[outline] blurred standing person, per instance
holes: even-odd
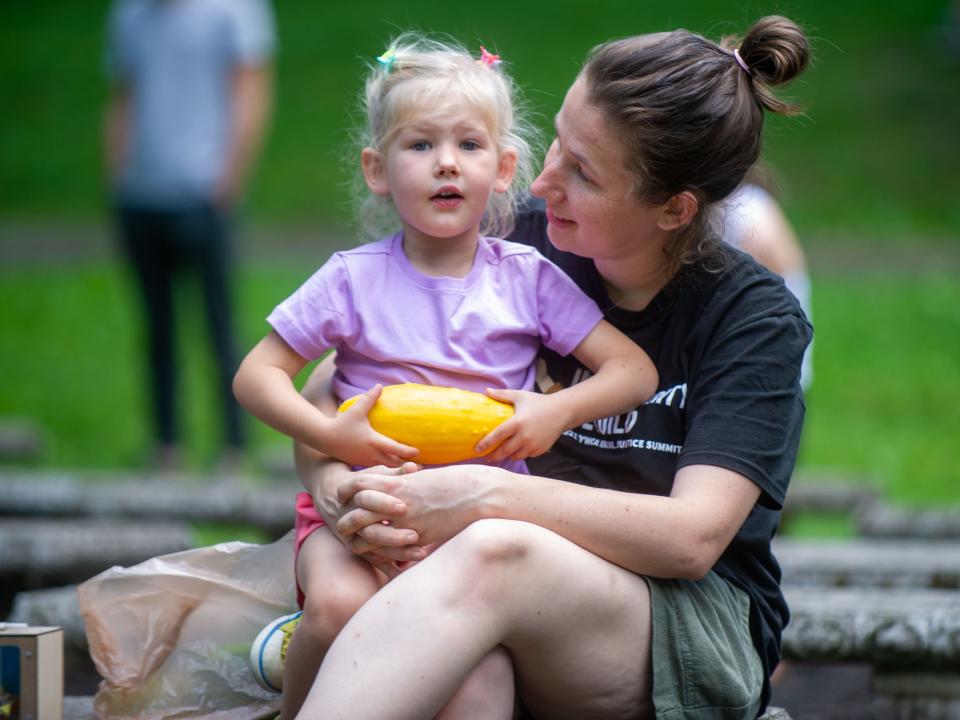
[[[226,461],[239,461],[246,440],[240,413],[230,387],[237,363],[232,324],[230,276],[231,224],[262,142],[272,108],[272,58],[275,46],[274,18],[268,0],[114,0],[108,16],[106,64],[111,86],[104,121],[105,165],[125,254],[140,286],[148,330],[147,342],[155,437],[154,464],[170,468],[182,461],[177,420],[173,285],[175,277],[188,270],[199,276],[217,373],[217,385],[225,423]]]

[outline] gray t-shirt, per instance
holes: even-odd
[[[126,159],[115,189],[121,201],[148,207],[171,209],[209,199],[225,165],[229,144],[231,75],[238,66],[263,64],[273,54],[275,45],[274,17],[268,0],[115,0],[109,15],[106,58],[107,72],[113,82],[129,87],[132,114]]]

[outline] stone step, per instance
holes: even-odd
[[[960,666],[960,591],[910,588],[826,588],[785,586],[784,591],[791,613],[791,620],[783,635],[784,657],[789,660],[869,663],[875,667],[920,668],[955,668]]]
[[[859,535],[873,537],[896,538],[947,539],[960,540],[960,506],[933,508],[908,508],[879,502],[859,507],[853,517]]]
[[[872,483],[865,481],[831,477],[820,474],[800,473],[791,481],[784,505],[784,516],[797,512],[829,512],[833,513],[850,512],[860,507],[871,504],[879,499],[880,493]]]
[[[93,696],[64,696],[63,720],[96,720],[93,710]]]
[[[31,626],[60,626],[63,630],[64,652],[85,654],[89,651],[82,618],[80,612],[76,584],[59,587],[20,592],[15,596],[10,615],[6,620],[10,622],[26,623]]]
[[[852,589],[786,586],[784,590],[791,612],[791,621],[784,634],[784,654],[787,659],[829,662],[860,662],[882,667],[895,666],[911,666],[935,668],[960,666],[960,591],[895,588]],[[9,621],[40,625],[58,625],[64,628],[64,646],[80,652],[88,651],[74,585],[37,591],[20,592],[16,597]]]
[[[246,524],[261,528],[277,538],[292,527],[294,515],[294,496],[303,489],[295,479],[258,486],[232,476],[205,476],[165,473],[114,473],[67,471],[58,472],[0,469],[0,512],[9,515],[30,515],[75,517],[107,517],[169,519],[184,521]]]
[[[102,518],[75,520],[60,519],[5,517],[0,519],[0,574],[12,583],[15,576],[27,587],[40,587],[52,579],[62,582],[81,581],[114,565],[133,565],[155,556],[188,549],[193,546],[192,531],[187,523],[172,521],[149,522]]]
[[[870,538],[838,542],[779,538],[774,541],[774,552],[782,567],[784,584],[794,585],[875,588],[929,588],[960,589],[960,541],[946,541],[901,540]]]

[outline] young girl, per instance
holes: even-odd
[[[526,131],[514,110],[514,87],[502,70],[499,58],[483,50],[479,61],[461,48],[407,35],[394,42],[368,76],[364,101],[368,124],[360,164],[372,202],[366,203],[370,219],[385,205],[395,210],[402,230],[375,242],[337,254],[267,318],[274,329],[249,353],[233,384],[240,403],[267,424],[329,455],[358,466],[389,465],[416,458],[417,451],[374,432],[365,418],[383,385],[410,381],[480,391],[514,405],[516,414],[480,442],[478,451],[497,446],[486,460],[523,471],[517,461],[544,453],[563,431],[592,420],[630,410],[652,397],[658,378],[649,356],[603,319],[599,308],[561,271],[531,248],[485,235],[507,233],[512,228],[514,208],[511,186],[527,187],[531,173]],[[386,576],[345,548],[335,533],[327,530],[308,493],[297,500],[297,578],[303,615],[291,640],[284,665],[282,712],[286,718],[295,715],[330,643],[351,615],[386,582]],[[333,389],[339,400],[365,392],[364,401],[336,417],[328,417],[299,395],[292,381],[305,365],[333,347],[337,352]],[[534,393],[535,360],[541,344],[562,355],[572,354],[593,373],[587,381],[548,396]]]

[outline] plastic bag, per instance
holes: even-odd
[[[101,720],[127,719],[162,720],[177,718],[205,718],[221,720],[247,720],[272,716],[279,710],[279,695],[263,690],[255,680],[248,661],[250,645],[262,627],[279,616],[296,610],[293,570],[293,531],[270,545],[231,542],[157,557],[130,568],[113,567],[78,586],[78,596],[92,658],[103,680],[94,699],[94,715]]]

